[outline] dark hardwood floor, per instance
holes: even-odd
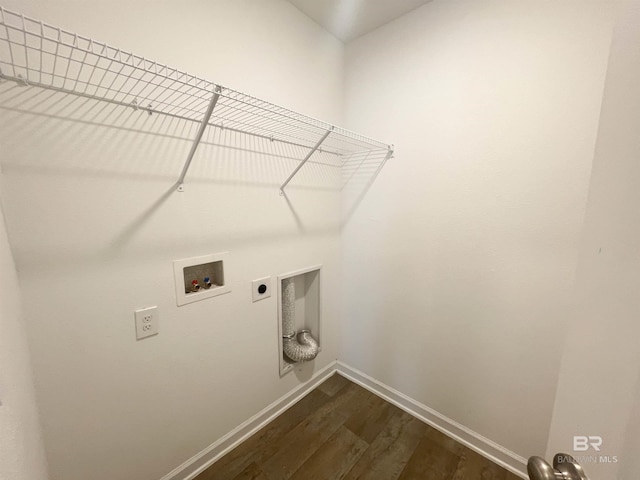
[[[335,374],[299,402],[199,475],[195,480],[379,480],[515,480],[519,478],[345,378]]]

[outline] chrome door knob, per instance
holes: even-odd
[[[588,479],[582,468],[574,458],[567,454],[559,453],[554,456],[553,467],[546,462],[542,457],[535,456],[528,459],[527,469],[530,480],[588,480]]]

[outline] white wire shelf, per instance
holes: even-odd
[[[210,126],[309,149],[308,154],[281,187],[281,194],[289,182],[315,151],[338,156],[344,169],[343,178],[351,178],[361,165],[379,164],[378,170],[393,155],[393,146],[307,116],[167,66],[8,10],[0,6],[0,81],[11,81],[29,87],[47,89],[127,107],[151,114],[158,114],[198,123],[200,127],[178,182],[179,191],[204,130]]]

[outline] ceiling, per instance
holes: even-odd
[[[431,0],[287,0],[292,4],[342,41],[347,42],[367,33],[389,22],[430,1]]]

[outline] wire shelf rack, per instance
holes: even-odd
[[[145,58],[0,7],[0,81],[11,81],[29,87],[42,88],[128,107],[150,114],[158,114],[198,123],[200,127],[178,182],[179,190],[204,131],[209,127],[224,129],[308,149],[308,153],[281,187],[281,192],[304,164],[316,151],[338,156],[345,171],[342,176],[348,180],[361,165],[379,164],[379,168],[393,155],[393,146],[330,124]]]

